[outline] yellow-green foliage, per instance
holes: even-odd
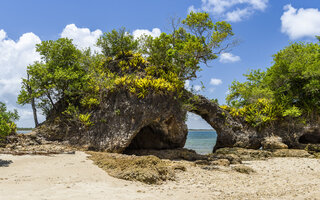
[[[139,98],[143,98],[150,92],[154,92],[160,94],[164,94],[178,91],[183,88],[183,82],[179,78],[176,73],[170,72],[166,72],[154,66],[149,66],[149,63],[138,53],[133,53],[129,51],[119,54],[113,58],[108,56],[105,60],[105,67],[91,69],[90,74],[90,80],[87,87],[90,92],[88,95],[81,100],[81,105],[89,107],[100,104],[100,94],[102,89],[108,92],[113,92],[123,87],[133,94],[136,94]],[[111,66],[115,67],[122,72],[112,72],[109,67]]]
[[[142,54],[137,53],[133,54],[132,52],[126,52],[125,55],[128,59],[122,60],[118,63],[118,67],[120,68],[122,72],[126,72],[130,70],[137,71],[135,70],[139,71],[145,66],[147,62],[145,60],[141,55]],[[123,54],[122,56],[124,56]]]
[[[93,97],[87,96],[89,97],[86,97],[82,98],[80,102],[82,104],[80,105],[86,106],[90,108],[95,105],[99,105],[99,103],[100,103],[98,99]]]
[[[132,77],[128,76],[124,75],[126,76],[119,77],[115,79],[114,84],[117,86],[122,86],[128,89],[131,93],[136,94],[139,98],[143,98],[144,97],[151,91],[158,93],[160,93],[173,92],[182,87],[179,85],[175,85],[175,84],[168,81],[163,78],[156,78],[149,76],[141,77]]]
[[[79,114],[78,118],[81,123],[85,126],[88,127],[94,125],[90,120],[91,114],[87,113],[88,114]]]
[[[273,104],[270,100],[263,98],[259,98],[256,102],[248,105],[246,105],[240,108],[231,107],[224,105],[219,107],[226,110],[234,117],[243,117],[245,121],[255,127],[260,127],[272,122],[276,120],[282,110],[281,105],[277,105]]]

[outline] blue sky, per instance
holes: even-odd
[[[320,0],[204,0],[138,0],[98,1],[72,0],[64,1],[60,0],[50,1],[37,0],[21,1],[14,0],[6,1],[2,0],[0,6],[0,101],[7,103],[9,109],[17,108],[21,117],[18,126],[31,127],[33,123],[31,108],[27,106],[20,106],[15,103],[20,84],[21,77],[25,76],[26,66],[39,59],[39,55],[34,51],[34,45],[44,40],[53,40],[62,37],[70,37],[81,48],[94,45],[95,40],[104,32],[122,27],[126,27],[130,32],[137,36],[144,33],[156,36],[161,32],[168,32],[170,28],[169,22],[171,17],[177,16],[184,19],[190,10],[208,12],[214,20],[225,20],[231,23],[235,34],[235,38],[241,42],[230,51],[226,52],[217,59],[209,63],[209,67],[204,66],[197,81],[189,82],[189,87],[199,88],[200,81],[204,82],[205,89],[198,92],[210,98],[216,98],[223,104],[229,86],[233,80],[244,80],[242,75],[250,70],[259,68],[264,69],[272,65],[272,55],[292,42],[304,41],[309,42],[315,42],[314,35],[320,35]],[[189,115],[187,125],[191,128],[210,128],[205,122],[195,115]]]

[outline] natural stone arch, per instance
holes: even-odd
[[[217,141],[214,147],[213,151],[220,148],[227,147],[236,147],[252,148],[257,149],[261,147],[262,136],[261,138],[256,131],[249,127],[246,127],[231,116],[230,113],[223,109],[216,103],[211,101],[204,97],[200,95],[195,95],[190,92],[185,91],[184,97],[186,101],[191,105],[187,106],[187,110],[200,116],[201,117],[216,130],[217,136]]]
[[[200,95],[195,95],[185,90],[182,98],[178,98],[176,94],[150,94],[142,98],[125,91],[120,91],[115,93],[107,94],[96,110],[90,110],[92,122],[94,126],[85,128],[79,124],[74,123],[52,116],[52,120],[48,120],[36,130],[40,135],[50,140],[68,141],[71,145],[84,146],[92,149],[113,152],[122,152],[127,149],[171,149],[184,147],[188,131],[185,121],[187,110],[201,117],[216,130],[217,136],[217,141],[214,150],[225,147],[231,147],[260,148],[262,139],[254,129],[245,126],[235,119],[226,111],[220,108],[219,105],[211,101]],[[188,104],[193,106],[187,106]]]

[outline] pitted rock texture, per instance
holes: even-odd
[[[134,148],[145,149],[165,149],[182,148],[185,143],[188,131],[185,122],[186,112],[174,95],[150,94],[143,98],[139,98],[135,95],[123,91],[106,95],[103,102],[96,108],[88,111],[91,115],[90,121],[94,124],[88,128],[71,121],[65,121],[61,118],[57,117],[51,120],[47,120],[43,125],[37,128],[37,133],[49,140],[69,141],[69,144],[95,150],[101,150],[111,152],[122,152],[127,148],[136,149]]]
[[[245,125],[240,122],[232,117],[229,112],[223,109],[216,103],[211,101],[204,97],[200,95],[195,95],[190,92],[185,92],[185,97],[192,106],[188,107],[187,110],[200,116],[209,124],[216,130],[217,135],[217,139],[216,144],[213,150],[214,151],[220,148],[229,147],[235,147],[250,148],[257,149],[261,147],[261,142],[263,138],[260,134],[251,127]]]

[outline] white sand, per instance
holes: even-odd
[[[177,181],[170,181],[161,185],[151,186],[136,182],[132,182],[116,179],[109,176],[102,170],[96,166],[92,164],[92,161],[87,159],[87,154],[77,151],[75,155],[33,156],[22,156],[0,155],[0,159],[5,160],[10,160],[13,162],[7,167],[4,166],[0,167],[0,200],[94,200],[98,199],[101,200],[142,199],[146,200],[157,199],[161,200],[172,199],[199,199],[203,200],[210,199],[320,199],[320,160],[303,158],[274,158],[267,161],[254,161],[246,162],[246,164],[258,172],[250,175],[237,173],[227,168],[225,169],[209,171],[196,167],[189,167],[187,172],[181,172],[177,174]]]

